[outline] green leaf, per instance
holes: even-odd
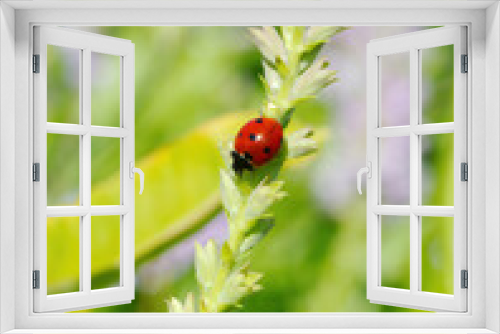
[[[219,271],[222,266],[222,262],[216,245],[214,241],[211,238],[207,243],[205,247],[200,246],[198,243],[195,243],[196,254],[195,255],[195,264],[197,280],[202,288],[206,293],[210,293],[210,290],[215,286],[219,272]]]
[[[221,249],[221,257],[224,264],[228,265],[228,266],[232,264],[233,260],[233,255],[229,245],[228,242],[224,242],[224,243]]]
[[[244,209],[244,221],[252,221],[258,218],[265,213],[274,201],[282,198],[287,194],[281,190],[283,185],[283,181],[273,181],[267,184],[267,179],[263,179],[259,185],[253,190],[247,200],[246,205]]]
[[[241,254],[246,252],[253,248],[263,237],[261,235],[257,234],[252,234],[245,238],[241,244],[238,251]]]
[[[169,312],[182,313],[191,313],[195,312],[195,310],[194,295],[190,292],[186,295],[186,299],[184,303],[180,302],[177,298],[173,298],[169,301],[167,301],[168,308]]]
[[[217,296],[217,304],[219,305],[218,312],[222,311],[229,306],[237,304],[239,300],[248,294],[257,291],[261,289],[261,286],[256,283],[262,278],[262,274],[258,273],[247,273],[246,270],[247,265],[242,267],[232,271],[228,276]]]
[[[312,95],[308,95],[310,96],[302,96],[298,98],[293,99],[292,101],[292,105],[295,106],[299,105],[300,103],[305,102],[312,100],[316,98],[316,96]]]
[[[308,128],[304,128],[294,132],[288,136],[288,154],[289,158],[295,158],[307,155],[317,150],[317,145],[316,141],[310,138],[314,132]]]
[[[265,58],[266,57],[270,61],[274,62],[276,56],[281,56],[283,59],[286,55],[282,40],[276,32],[272,27],[264,27],[260,28],[249,28],[249,30],[254,39],[255,43]]]
[[[280,89],[282,84],[282,80],[276,69],[266,65],[264,62],[265,77],[271,92],[272,94],[276,93]]]
[[[169,312],[179,312],[179,313],[183,312],[183,307],[182,303],[176,298],[174,297],[171,299],[172,300],[167,302],[168,306]]]
[[[281,78],[285,78],[290,75],[290,71],[287,65],[280,56],[276,56],[275,59],[275,69],[281,77]]]
[[[271,88],[270,87],[264,76],[263,77],[260,73],[258,76],[264,88],[266,95],[268,96],[272,94]]]
[[[265,236],[274,226],[275,219],[273,218],[262,218],[257,220],[253,226],[248,230],[246,235],[259,234],[261,234]]]
[[[228,136],[227,138],[218,140],[218,149],[221,157],[224,163],[224,165],[227,170],[231,170],[232,160],[231,155],[231,151],[235,150],[234,149],[234,145],[232,136]]]
[[[303,41],[305,29],[305,27],[301,26],[283,26],[282,29],[283,41],[287,50],[292,50],[296,51],[301,49],[303,45]]]
[[[307,46],[301,55],[300,60],[302,64],[301,70],[300,74],[302,74],[314,61],[318,55],[326,41],[321,40]]]
[[[280,26],[273,26],[273,28],[279,36],[281,40],[282,39],[283,39],[281,28]]]
[[[286,129],[291,120],[291,118],[295,109],[296,108],[290,108],[286,110],[280,118],[280,122],[284,130],[285,129]]]
[[[347,27],[323,26],[313,26],[308,29],[305,35],[305,39],[307,47],[308,48],[319,43],[327,41],[333,36],[349,28]]]
[[[316,62],[303,73],[295,83],[292,90],[292,99],[299,99],[305,97],[313,96],[325,87],[332,83],[337,81],[336,75],[336,71],[327,69],[324,67],[329,65],[325,57]]]
[[[251,249],[267,235],[274,226],[274,218],[266,218],[257,220],[253,227],[248,230],[246,234],[246,237],[242,243],[239,250],[240,253],[244,253]]]
[[[235,184],[232,178],[225,169],[221,169],[220,173],[221,177],[221,193],[223,204],[230,217],[235,216],[240,208],[242,203],[242,199],[240,193]]]

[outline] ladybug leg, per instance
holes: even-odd
[[[242,167],[239,163],[239,158],[238,160],[239,155],[237,152],[233,151],[231,151],[232,164],[231,166],[235,173],[241,176],[242,172]]]
[[[232,168],[236,173],[238,175],[241,177],[243,171],[246,169],[250,171],[253,171],[253,167],[251,163],[244,157],[242,157],[239,153],[235,151],[231,151],[231,156],[233,161],[231,166]]]
[[[248,164],[245,166],[245,170],[246,169],[249,171],[253,171],[254,169],[252,165],[250,163],[246,162]]]
[[[252,162],[252,156],[247,152],[245,152],[243,159],[243,168],[249,170],[249,171],[253,171],[254,170],[253,166],[251,162]]]

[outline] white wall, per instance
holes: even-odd
[[[15,225],[14,184],[15,153],[14,148],[15,134],[14,130],[15,126],[14,100],[15,94],[14,74],[15,64],[15,10],[4,3],[0,3],[0,42],[2,46],[0,50],[0,253],[9,254],[13,256],[2,257],[3,261],[0,262],[0,333],[14,328],[14,302],[15,298],[14,289],[15,284],[14,277],[14,229]]]
[[[498,62],[500,51],[500,21],[499,4],[497,3],[487,8],[486,25],[486,103],[486,149],[489,153],[486,157],[486,174],[487,178],[486,187],[486,217],[491,220],[486,226],[486,256],[495,259],[495,265],[487,265],[486,270],[486,328],[500,333],[500,323],[499,319],[500,309],[499,301],[500,295],[500,288],[499,284],[500,272],[499,256],[500,250],[498,242],[500,215],[500,173],[498,168],[500,161],[500,153],[498,149],[500,142],[500,135],[498,129],[500,118],[499,114],[500,100],[499,88],[500,66]]]

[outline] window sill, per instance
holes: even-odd
[[[241,329],[237,330],[233,329],[158,329],[120,329],[98,330],[74,329],[69,330],[65,329],[46,329],[42,330],[18,329],[5,332],[5,334],[74,334],[140,334],[144,333],[153,334],[233,334],[239,333],[244,334],[338,334],[374,334],[378,333],[391,334],[425,334],[430,333],[435,334],[439,333],[448,334],[459,334],[470,333],[479,334],[496,333],[490,330],[474,328],[464,328],[462,329],[335,329],[263,329]]]

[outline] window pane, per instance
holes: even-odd
[[[379,57],[380,61],[379,65],[381,85],[380,86],[381,92],[380,91],[381,124],[383,127],[392,126],[410,125],[410,96],[409,63],[409,52],[404,53],[381,56]]]
[[[79,205],[79,149],[80,141],[79,136],[71,135],[51,134],[47,134],[47,206]]]
[[[453,237],[454,227],[453,218],[449,217],[421,217],[422,249],[422,291],[449,294],[453,294],[453,264],[454,260],[453,247]]]
[[[409,137],[391,137],[389,138],[380,138],[379,142],[380,148],[381,191],[381,204],[388,205],[409,205],[410,173],[410,144]]]
[[[80,88],[80,54],[81,50],[51,45],[47,45],[47,122],[54,122],[78,124],[80,121],[80,99],[79,94]]]
[[[453,122],[454,94],[453,45],[448,45],[439,47],[421,50],[422,77],[421,81],[422,91],[422,123]]]
[[[120,216],[93,216],[91,220],[91,270],[92,274],[91,287],[93,290],[120,286],[120,268],[121,228]]]
[[[422,205],[449,206],[454,206],[454,134],[438,134],[436,135],[428,135],[422,136]]]
[[[47,295],[74,292],[79,291],[80,255],[79,251],[80,245],[80,217],[51,217],[47,219]]]
[[[410,289],[410,218],[407,216],[381,216],[381,286],[388,287],[406,289]]]
[[[91,173],[92,182],[91,205],[118,205],[121,203],[120,194],[120,138],[98,137],[92,137],[91,142],[91,164],[92,168]]]
[[[120,82],[121,78],[120,71],[120,57],[116,56],[92,52],[91,60],[92,74],[91,105],[91,121],[92,125],[120,127]]]

